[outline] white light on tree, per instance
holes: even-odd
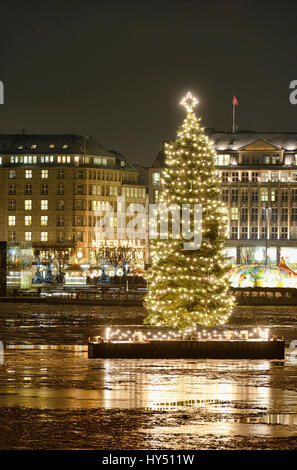
[[[155,325],[185,328],[198,324],[209,326],[225,323],[231,314],[234,300],[228,293],[228,272],[230,265],[225,257],[227,226],[227,209],[220,199],[220,189],[215,164],[216,158],[215,151],[194,113],[198,100],[189,92],[181,101],[187,112],[186,118],[178,131],[176,141],[165,144],[166,161],[162,176],[159,203],[168,205],[176,204],[180,207],[184,204],[190,204],[192,209],[195,203],[202,205],[202,243],[199,249],[185,251],[183,236],[175,240],[169,230],[169,239],[162,239],[161,235],[155,240],[151,241],[152,262],[152,272],[148,275],[149,291],[145,299],[145,306],[149,313],[145,322]]]

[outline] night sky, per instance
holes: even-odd
[[[169,0],[49,1],[6,1],[1,1],[1,58],[0,79],[5,85],[5,104],[0,106],[0,128],[2,133],[18,133],[23,127],[32,133],[74,133],[92,135],[106,148],[118,150],[134,163],[150,165],[161,147],[163,140],[174,138],[177,126],[183,119],[184,113],[178,101],[190,89],[201,101],[196,111],[203,117],[203,125],[221,130],[230,129],[232,124],[232,97],[234,92],[239,100],[238,117],[239,129],[250,129],[260,131],[297,131],[297,106],[289,103],[289,83],[297,77],[297,7],[295,1],[227,1]]]

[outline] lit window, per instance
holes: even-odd
[[[152,176],[152,181],[154,186],[159,186],[160,184],[160,173],[158,172],[154,172]]]
[[[43,179],[47,179],[48,177],[48,170],[41,170],[41,178]]]
[[[68,148],[68,144],[63,144],[62,148],[65,149],[67,149]]]
[[[273,154],[271,158],[272,164],[280,164],[280,155],[278,154]]]
[[[110,186],[110,196],[117,196],[118,190],[119,189],[115,186]]]
[[[25,226],[31,226],[32,224],[32,216],[25,216],[25,222],[24,220]]]
[[[41,200],[41,210],[48,210],[48,200]]]
[[[37,147],[37,145],[36,144],[32,144],[31,147],[31,149],[36,149]]]
[[[278,198],[278,193],[277,189],[271,189],[271,202],[277,202]]]
[[[3,159],[2,161],[2,156],[0,156],[0,165],[2,165]]]
[[[230,155],[228,154],[221,154],[217,155],[217,165],[220,166],[226,166],[230,164]]]
[[[16,178],[16,170],[10,170],[9,173],[9,178],[11,179]]]
[[[50,149],[54,149],[55,145],[54,144],[50,144],[49,147]]]
[[[16,147],[20,150],[23,149],[23,145],[18,145],[18,147]]]
[[[97,165],[101,165],[102,163],[102,158],[100,157],[94,157],[94,164]]]
[[[11,226],[15,226],[16,224],[16,217],[14,216],[9,216],[8,219],[8,225]]]
[[[261,201],[264,202],[268,201],[268,188],[262,188],[261,191]]]
[[[289,180],[289,173],[287,172],[283,172],[285,171],[281,172],[281,182],[288,182]]]
[[[23,158],[23,163],[26,164],[36,164],[37,162],[37,157],[35,156],[22,156],[24,157],[20,157],[20,162]]]
[[[27,179],[32,178],[32,170],[26,170],[25,173],[25,178]]]
[[[48,216],[41,216],[40,225],[43,226],[47,226],[48,224]]]
[[[32,232],[25,232],[25,241],[32,241]]]
[[[232,207],[231,210],[231,220],[238,220],[238,208],[236,207]]]
[[[269,180],[269,173],[267,172],[262,172],[261,175],[261,179],[263,183],[266,182],[270,181]]]
[[[269,165],[270,161],[270,156],[268,155],[262,155],[262,160],[264,165],[265,164]]]
[[[279,172],[273,172],[275,171],[271,172],[271,181],[274,182],[278,182],[279,180]]]
[[[48,232],[41,232],[41,241],[46,242],[48,241]]]
[[[26,210],[32,210],[32,200],[26,200],[24,201],[25,209]]]
[[[57,163],[71,163],[71,156],[68,156],[64,155],[62,156],[58,156],[57,159]]]
[[[102,159],[102,163],[105,167],[107,164],[107,159],[105,158]]]
[[[43,163],[53,163],[54,161],[54,156],[50,156],[46,155],[48,156],[41,156],[40,158],[40,162]]]

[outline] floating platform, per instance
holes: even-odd
[[[189,340],[152,340],[148,342],[121,341],[94,343],[96,342],[88,342],[88,357],[91,358],[149,358],[184,359],[182,358],[203,359],[284,359],[285,353],[285,342],[280,340],[273,341],[253,340],[233,340],[227,341],[213,340],[209,341]]]

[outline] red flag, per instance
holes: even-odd
[[[237,96],[233,96],[233,101],[232,102],[234,106],[239,106],[239,103],[236,97]]]

